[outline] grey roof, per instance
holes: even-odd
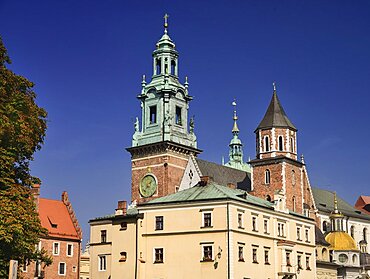
[[[236,185],[238,189],[241,189],[247,191],[251,191],[251,182],[250,173],[229,167],[196,158],[196,161],[203,176],[207,176],[212,177],[212,180],[217,184],[222,185],[226,185],[229,183]]]
[[[318,245],[326,246],[330,246],[330,242],[329,244],[325,239],[325,237],[321,230],[316,226],[315,227],[315,243]]]
[[[298,130],[296,128],[288,118],[282,106],[281,105],[277,95],[276,91],[274,91],[273,94],[271,101],[267,110],[262,120],[258,126],[256,130],[261,129],[266,129],[274,127],[281,127],[286,128],[286,127],[290,128],[294,130]]]
[[[313,196],[317,207],[319,211],[321,211],[329,213],[333,211],[334,209],[334,192],[329,191],[327,190],[316,188],[312,188]],[[370,220],[370,215],[368,215],[355,208],[339,197],[337,195],[338,205],[338,209],[346,216],[358,218],[363,219]]]
[[[234,200],[248,203],[272,209],[274,208],[272,203],[268,202],[268,201],[254,196],[249,194],[245,191],[240,189],[234,189],[224,186],[215,183],[212,181],[203,186],[200,183],[193,187],[165,196],[152,200],[146,203],[141,205],[158,204],[168,203],[191,202],[195,201],[218,200],[225,200],[230,199]]]

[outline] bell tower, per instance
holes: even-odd
[[[201,152],[197,147],[197,142],[194,130],[194,119],[192,118],[188,121],[189,102],[193,99],[188,92],[189,83],[187,76],[183,85],[179,80],[178,59],[179,55],[168,33],[168,17],[167,13],[164,17],[164,33],[157,43],[156,48],[153,52],[153,74],[148,84],[144,75],[141,83],[142,87],[141,93],[137,96],[141,105],[141,126],[138,116],[135,122],[135,129],[132,141],[132,146],[126,149],[131,153],[132,165],[132,200],[139,203],[176,192],[177,190],[190,154],[195,156]]]
[[[249,162],[252,167],[252,191],[254,195],[272,201],[277,194],[283,195],[286,209],[313,217],[315,212],[315,208],[312,193],[302,155],[302,161],[297,161],[297,129],[289,119],[286,114],[279,100],[275,83],[273,83],[273,92],[271,100],[266,112],[262,120],[255,131],[256,137],[256,159]]]

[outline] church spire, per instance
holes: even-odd
[[[233,122],[234,120],[232,131],[233,137],[229,145],[229,161],[224,165],[234,168],[245,171],[250,172],[250,168],[248,164],[243,162],[243,147],[242,149],[243,144],[239,138],[239,133],[240,131],[237,124],[237,122],[238,118],[236,109],[237,105],[235,98],[232,103],[233,109]]]
[[[339,211],[338,206],[338,202],[336,192],[334,192],[333,195],[333,199],[334,199],[333,203],[334,205],[334,209],[331,213],[330,215],[331,223],[331,231],[335,232],[336,231],[343,231],[343,223],[344,215]]]

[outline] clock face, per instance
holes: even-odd
[[[149,197],[153,195],[156,192],[157,186],[156,178],[151,174],[146,174],[142,179],[140,183],[140,194],[144,197]]]

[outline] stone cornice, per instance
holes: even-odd
[[[130,152],[132,159],[139,158],[144,155],[146,156],[150,155],[154,155],[171,151],[176,153],[180,153],[188,155],[192,154],[195,156],[202,152],[202,150],[170,141],[163,141],[161,142],[153,143],[144,145],[126,148],[127,151]]]
[[[299,167],[302,167],[304,164],[301,162],[285,156],[275,156],[277,157],[272,157],[260,159],[255,159],[248,162],[252,167],[257,166],[271,164],[276,164],[284,162],[286,162],[290,163]]]

